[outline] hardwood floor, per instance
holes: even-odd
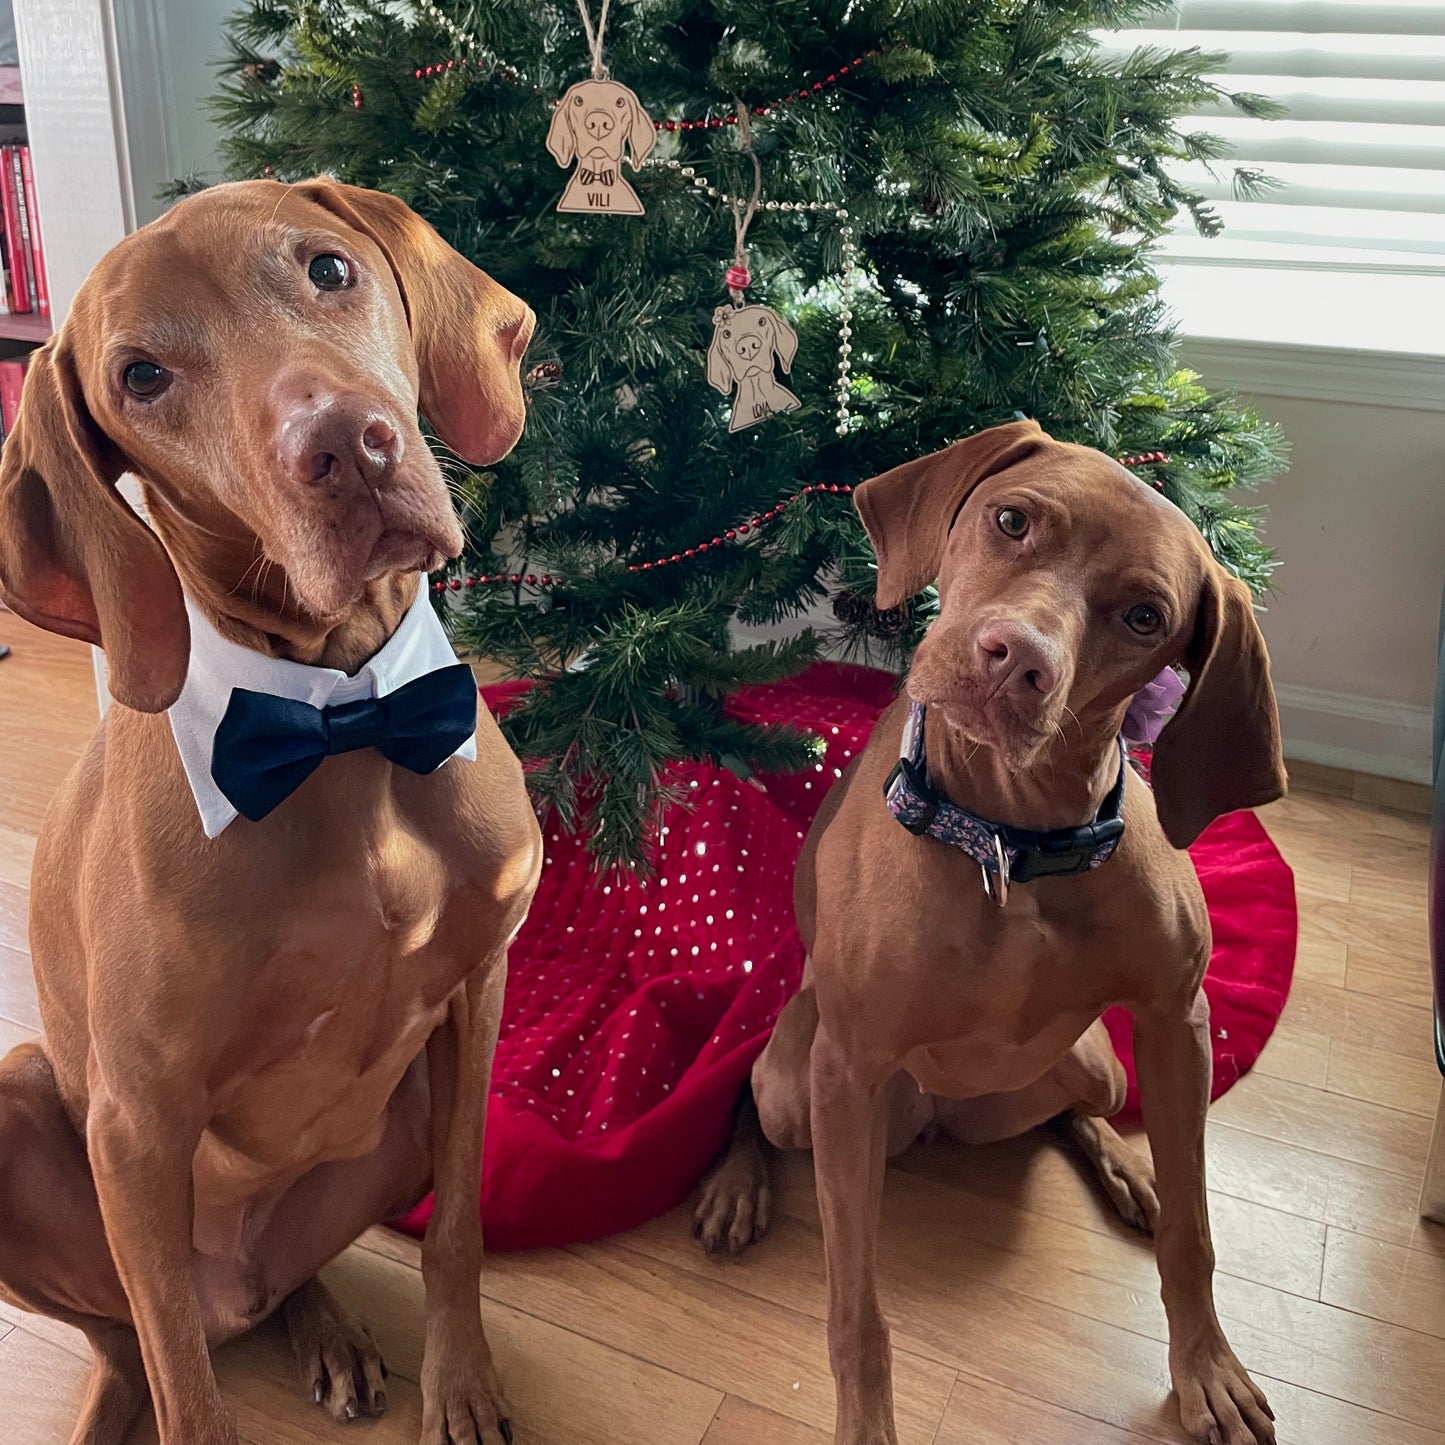
[[[1302,791],[1263,814],[1296,873],[1301,903],[1301,951],[1291,1002],[1258,1067],[1213,1110],[1208,1145],[1219,1308],[1237,1350],[1266,1385],[1289,1445],[1445,1445],[1445,1229],[1419,1220],[1414,1209],[1439,1081],[1431,1061],[1424,911],[1426,820],[1343,797]],[[900,1437],[904,1445],[1131,1445],[1183,1441],[1168,1393],[1165,1326],[1151,1250],[1119,1227],[1083,1173],[1049,1141],[1037,1137],[985,1149],[917,1148],[890,1171],[879,1250],[886,1308],[893,1324]],[[682,1211],[621,1238],[565,1250],[488,1260],[484,1312],[515,1411],[518,1445],[829,1445],[832,1410],[817,1213],[807,1159],[792,1158],[783,1171],[775,1232],[742,1263],[713,1264],[697,1252]],[[0,639],[16,649],[0,666],[0,1050],[32,1036],[38,1024],[24,928],[32,844],[46,802],[94,726],[94,703],[88,654],[0,612]],[[330,1283],[373,1326],[394,1372],[387,1418],[338,1428],[296,1391],[288,1349],[273,1326],[220,1352],[216,1368],[250,1445],[349,1440],[413,1445],[420,1427],[421,1284],[414,1242],[375,1230],[326,1271]],[[73,1332],[0,1305],[0,1445],[59,1445],[69,1439],[88,1368],[85,1342]],[[143,1424],[134,1441],[154,1442],[154,1425]]]

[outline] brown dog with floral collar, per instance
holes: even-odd
[[[1185,1428],[1215,1445],[1269,1445],[1276,1437],[1267,1400],[1228,1346],[1214,1308],[1203,1151],[1211,1066],[1208,1006],[1200,987],[1211,945],[1208,915],[1186,848],[1215,816],[1278,798],[1286,786],[1267,656],[1246,587],[1223,570],[1185,516],[1100,452],[1057,442],[1029,421],[997,427],[862,484],[854,498],[878,555],[877,606],[894,607],[937,578],[940,611],[913,659],[905,689],[824,803],[805,845],[794,886],[797,918],[809,954],[803,981],[755,1068],[734,1142],[699,1203],[696,1228],[708,1249],[739,1249],[767,1228],[769,1147],[813,1150],[829,1287],[828,1335],[837,1393],[836,1445],[895,1445],[888,1331],[876,1296],[875,1243],[885,1161],[935,1123],[969,1144],[1001,1140],[1054,1120],[1089,1154],[1120,1213],[1154,1235],[1170,1334],[1170,1366]],[[1190,688],[1156,743],[1151,790],[1122,763],[1117,739],[1130,698],[1171,662],[1188,668]],[[1099,1017],[1116,1003],[1130,1008],[1152,1166],[1103,1121],[1124,1102],[1124,1076]],[[984,843],[965,849],[960,815],[981,825]],[[1121,786],[1119,837],[1109,824],[1112,793]]]

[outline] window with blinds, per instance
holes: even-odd
[[[1110,34],[1105,42],[1111,52],[1145,45],[1222,52],[1228,57],[1217,79],[1230,91],[1262,93],[1288,108],[1282,120],[1253,120],[1225,110],[1186,118],[1182,129],[1207,131],[1226,139],[1236,150],[1231,161],[1175,164],[1170,171],[1210,199],[1225,228],[1213,241],[1197,235],[1189,216],[1181,216],[1160,249],[1168,256],[1189,261],[1445,273],[1445,0],[1179,0],[1140,28]],[[1235,183],[1235,167],[1266,173],[1274,187],[1245,197]]]

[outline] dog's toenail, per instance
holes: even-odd
[[[358,1413],[357,1404],[353,1401],[348,1401],[345,1411],[346,1416],[348,1420],[355,1419]]]
[[[381,1412],[385,1410],[387,1406],[387,1394],[383,1391],[377,1391],[373,1398],[373,1404],[376,1411]]]
[[[314,1383],[314,1399],[317,1404],[322,1404],[325,1394],[325,1383],[319,1380]]]
[[[499,1431],[506,1445],[513,1445],[513,1434],[510,1421],[506,1419],[499,1420]]]

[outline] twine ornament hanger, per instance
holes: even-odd
[[[593,80],[604,81],[610,79],[610,73],[604,62],[602,52],[603,44],[610,6],[610,0],[603,0],[597,25],[594,29],[587,0],[577,0],[577,5],[591,54]]]
[[[707,352],[707,382],[723,395],[732,397],[728,432],[739,432],[776,414],[790,412],[802,405],[798,397],[777,379],[777,367],[789,375],[798,347],[798,335],[783,317],[767,306],[747,303],[744,293],[752,278],[747,263],[746,236],[761,199],[762,176],[746,108],[738,104],[738,148],[752,161],[753,187],[747,200],[729,197],[735,232],[734,257],[724,276],[732,303],[718,306],[713,313],[714,332]]]
[[[753,188],[745,206],[736,198],[729,198],[735,229],[735,247],[733,263],[726,276],[726,282],[734,303],[739,306],[745,305],[744,290],[750,283],[751,278],[747,263],[746,238],[748,230],[756,214],[761,196],[762,179],[760,162],[753,145],[751,126],[746,107],[739,103],[736,112],[737,116],[739,147],[750,159],[753,172]]]
[[[848,432],[851,362],[852,300],[856,283],[857,245],[849,211],[845,207],[829,201],[792,202],[758,198],[753,211],[827,214],[838,222],[842,253],[839,279],[841,302],[839,311],[840,337],[837,382],[836,433],[841,436]],[[748,201],[723,192],[697,173],[696,168],[671,157],[654,157],[652,164],[672,170],[703,194],[730,207],[736,219],[741,211],[745,215]],[[738,268],[736,257],[725,278],[734,301],[741,300],[739,293],[752,279],[746,265]]]

